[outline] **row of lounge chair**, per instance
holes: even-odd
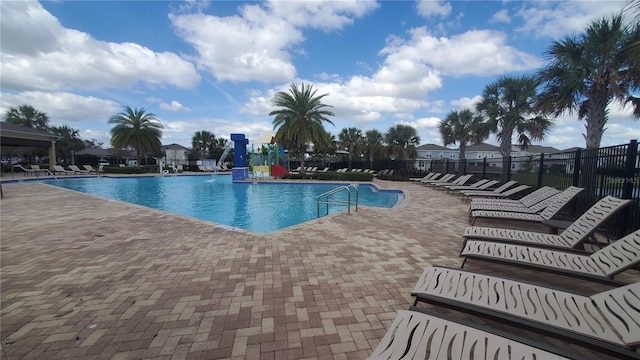
[[[204,172],[219,172],[217,171],[223,172],[221,171],[227,172],[232,170],[227,167],[227,166],[223,164],[223,165],[220,166],[216,165],[216,167],[199,165],[198,166],[199,171]]]
[[[305,169],[304,169],[306,173],[313,172],[327,172],[329,169],[329,167],[325,167],[324,169],[318,170],[318,167],[305,167]],[[302,167],[299,166],[299,167],[294,170],[290,171],[293,173],[299,173],[302,171]]]
[[[91,165],[83,165],[83,170],[76,165],[68,165],[66,170],[62,165],[53,165],[51,169],[41,168],[37,165],[30,165],[29,169],[19,165],[13,166],[19,168],[24,171],[25,175],[37,175],[41,174],[60,175],[60,174],[65,175],[73,174],[71,175],[84,174],[98,174],[100,171],[100,167],[98,170],[94,169]]]
[[[355,172],[370,173],[375,174],[375,170],[367,169],[354,168],[349,171],[348,168],[342,168],[335,171],[338,172]]]
[[[407,310],[399,311],[383,338],[372,354],[371,359],[429,358],[434,359],[454,358],[533,359],[584,358],[586,354],[573,352],[567,347],[562,348],[518,335],[446,315],[419,307],[419,303],[427,303],[501,321],[532,331],[569,341],[615,358],[640,359],[637,349],[640,345],[640,282],[626,283],[614,279],[617,275],[640,264],[640,229],[592,252],[585,251],[584,246],[600,226],[633,201],[605,196],[573,222],[560,235],[510,229],[470,226],[465,229],[460,256],[465,257],[460,269],[437,266],[426,267],[411,293],[416,302]],[[543,187],[518,200],[488,198],[470,200],[470,220],[490,215],[501,220],[534,220],[520,215],[535,215],[555,213],[583,190],[571,187],[562,191],[548,187]],[[509,266],[516,265],[607,284],[613,287],[609,290],[586,295],[558,289],[539,283],[532,283],[463,269],[468,259],[493,261]],[[447,186],[435,186],[449,190]]]

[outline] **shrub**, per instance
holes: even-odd
[[[103,172],[105,173],[118,174],[142,174],[146,173],[145,169],[140,167],[128,167],[104,166],[103,168]]]
[[[346,172],[342,173],[334,172],[315,172],[317,173],[295,174],[286,174],[281,176],[282,179],[313,179],[325,181],[373,181],[373,174],[368,173],[356,172]]]

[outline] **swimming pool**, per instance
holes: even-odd
[[[260,233],[266,233],[298,224],[317,218],[317,196],[339,186],[342,184],[325,184],[266,182],[257,184],[249,183],[232,183],[231,175],[218,175],[207,176],[122,177],[118,178],[109,177],[60,179],[56,181],[46,181],[47,184],[140,205]],[[397,204],[403,193],[395,190],[379,190],[374,186],[362,183],[359,187],[359,205],[391,208]],[[345,206],[330,205],[329,213],[346,210]],[[342,192],[331,197],[346,200],[346,192]],[[324,212],[327,207],[321,207]]]

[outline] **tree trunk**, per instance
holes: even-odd
[[[299,151],[300,164],[301,168],[300,172],[301,174],[305,174],[305,157],[306,151],[305,153],[306,147],[306,145],[302,145],[302,147],[300,147],[298,151]]]
[[[599,148],[603,134],[605,130],[604,127],[607,120],[607,115],[606,110],[607,102],[606,98],[600,97],[593,97],[589,100],[586,119],[587,124],[585,125],[586,133],[584,136],[586,141],[586,149],[592,149]]]
[[[507,132],[503,132],[504,136],[502,138],[500,146],[500,151],[502,158],[502,180],[506,182],[509,178],[509,174],[511,170],[510,167],[510,155],[512,144],[512,140],[511,135],[512,137],[513,130]]]
[[[601,96],[592,96],[589,100],[586,119],[587,124],[585,126],[586,131],[585,138],[587,151],[583,152],[582,164],[581,169],[582,186],[585,190],[586,194],[594,198],[596,194],[597,180],[597,154],[605,128],[607,118],[606,107],[607,103],[607,99]]]

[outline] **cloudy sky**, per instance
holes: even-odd
[[[96,139],[108,148],[110,140],[108,118],[126,106],[145,108],[164,123],[163,144],[177,143],[189,147],[194,133],[204,129],[227,139],[231,133],[244,133],[252,140],[272,131],[271,100],[277,91],[286,91],[292,83],[312,84],[327,104],[333,106],[335,127],[328,125],[327,130],[336,135],[345,127],[385,131],[398,123],[416,127],[422,143],[442,144],[436,125],[450,111],[473,106],[485,86],[504,75],[532,74],[544,65],[544,54],[553,41],[581,32],[589,22],[620,10],[625,2],[607,1],[353,1],[275,1],[255,2],[227,1],[63,1],[47,2],[2,0],[1,4],[0,109],[4,115],[8,108],[28,104],[49,115],[52,125],[68,125],[80,130],[82,139]],[[584,145],[584,124],[575,115],[559,117],[547,139],[539,144],[562,149]],[[610,107],[610,119],[601,145],[621,144],[640,137],[640,122],[631,120],[629,109]]]

